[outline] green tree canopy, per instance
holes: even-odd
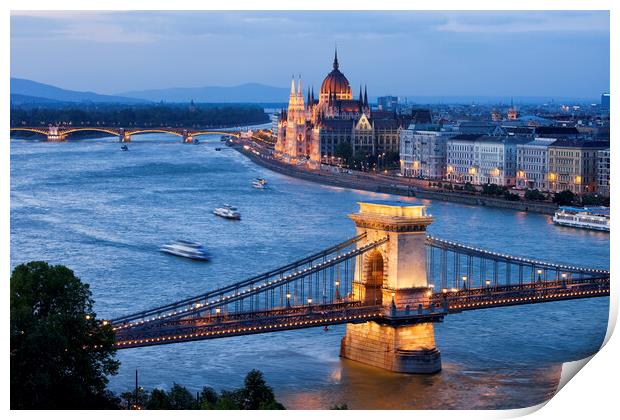
[[[114,359],[115,351],[113,347],[114,335],[111,327],[100,322],[93,311],[93,303],[89,286],[81,282],[70,269],[61,265],[50,266],[46,262],[37,261],[17,266],[13,271],[10,282],[10,323],[11,409],[55,409],[112,408],[117,403],[106,390],[107,376],[116,374],[120,363]]]
[[[339,142],[336,146],[334,151],[334,155],[342,159],[344,163],[350,164],[352,159],[352,148],[349,142],[343,141],[344,142]]]
[[[574,193],[569,190],[564,190],[562,191],[554,194],[553,201],[555,203],[561,206],[565,205],[569,205],[573,204],[575,200],[575,196]]]
[[[546,199],[546,198],[545,194],[541,193],[538,189],[531,189],[533,190],[528,190],[526,191],[524,196],[526,200],[541,201]]]
[[[243,404],[242,409],[250,410],[263,409],[283,409],[283,406],[275,400],[275,396],[272,388],[266,384],[263,373],[255,369],[247,373],[244,383],[244,388],[241,389],[242,403]]]

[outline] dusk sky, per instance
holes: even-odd
[[[609,90],[610,67],[609,12],[560,12],[248,12],[13,12],[11,17],[11,76],[30,79],[70,89],[112,94],[132,90],[174,87],[229,86],[252,82],[284,87],[290,85],[291,74],[302,74],[304,84],[317,86],[331,69],[334,45],[338,46],[340,67],[356,92],[360,83],[367,83],[371,94],[436,96],[459,95],[494,96],[534,96],[596,98]]]

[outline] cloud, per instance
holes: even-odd
[[[503,12],[462,12],[460,13],[449,13],[447,22],[436,26],[435,30],[446,32],[471,33],[518,33],[541,32],[609,32],[609,14],[604,12],[585,13],[581,12],[513,12],[509,13]]]

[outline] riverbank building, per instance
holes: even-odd
[[[388,152],[399,153],[400,131],[403,127],[408,127],[411,117],[398,115],[394,112],[373,111],[369,105],[367,89],[360,86],[358,96],[354,98],[352,89],[346,76],[340,71],[337,52],[335,52],[332,71],[324,78],[317,95],[313,87],[308,88],[304,97],[301,77],[292,79],[288,107],[280,113],[276,146],[276,154],[282,159],[290,163],[307,163],[311,166],[317,166],[321,161],[328,162],[332,160],[340,143],[348,143],[353,154],[360,152],[376,156]]]

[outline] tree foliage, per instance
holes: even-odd
[[[571,205],[574,203],[575,199],[575,194],[569,190],[564,190],[562,191],[554,194],[553,201],[555,203],[561,206],[567,205]]]
[[[584,194],[581,198],[581,204],[584,206],[610,206],[610,198],[608,197],[597,194]]]
[[[254,105],[212,105],[208,104],[188,105],[179,104],[163,105],[119,105],[82,104],[59,107],[12,107],[10,118],[11,127],[26,126],[69,125],[77,127],[83,126],[130,127],[185,127],[202,128],[256,124],[268,122],[269,118],[262,107]]]
[[[113,345],[114,335],[111,327],[100,322],[93,311],[93,303],[89,286],[81,282],[71,270],[61,265],[50,266],[46,262],[36,261],[14,267],[10,282],[10,321],[11,409],[54,409],[113,408],[117,402],[106,389],[108,381],[107,376],[117,373],[119,362],[114,359],[115,352]]]
[[[495,196],[499,196],[504,195],[504,192],[507,191],[507,188],[496,184],[487,184],[482,186],[482,194],[484,195]]]
[[[533,189],[531,190],[527,190],[524,195],[524,196],[526,200],[538,201],[542,201],[546,199],[546,196],[537,189]]]
[[[334,153],[335,156],[340,158],[347,164],[351,164],[353,155],[351,146],[349,142],[342,141],[338,143],[335,148]]]
[[[285,407],[276,400],[273,390],[265,381],[262,373],[257,370],[252,370],[246,376],[243,387],[232,391],[223,390],[219,395],[213,388],[204,387],[196,396],[186,388],[175,383],[169,391],[154,389],[149,393],[139,389],[137,399],[135,391],[129,391],[121,394],[123,401],[121,408],[133,407],[136,403],[142,408],[153,410],[181,410],[200,409],[209,410],[213,409],[222,410],[281,410]]]

